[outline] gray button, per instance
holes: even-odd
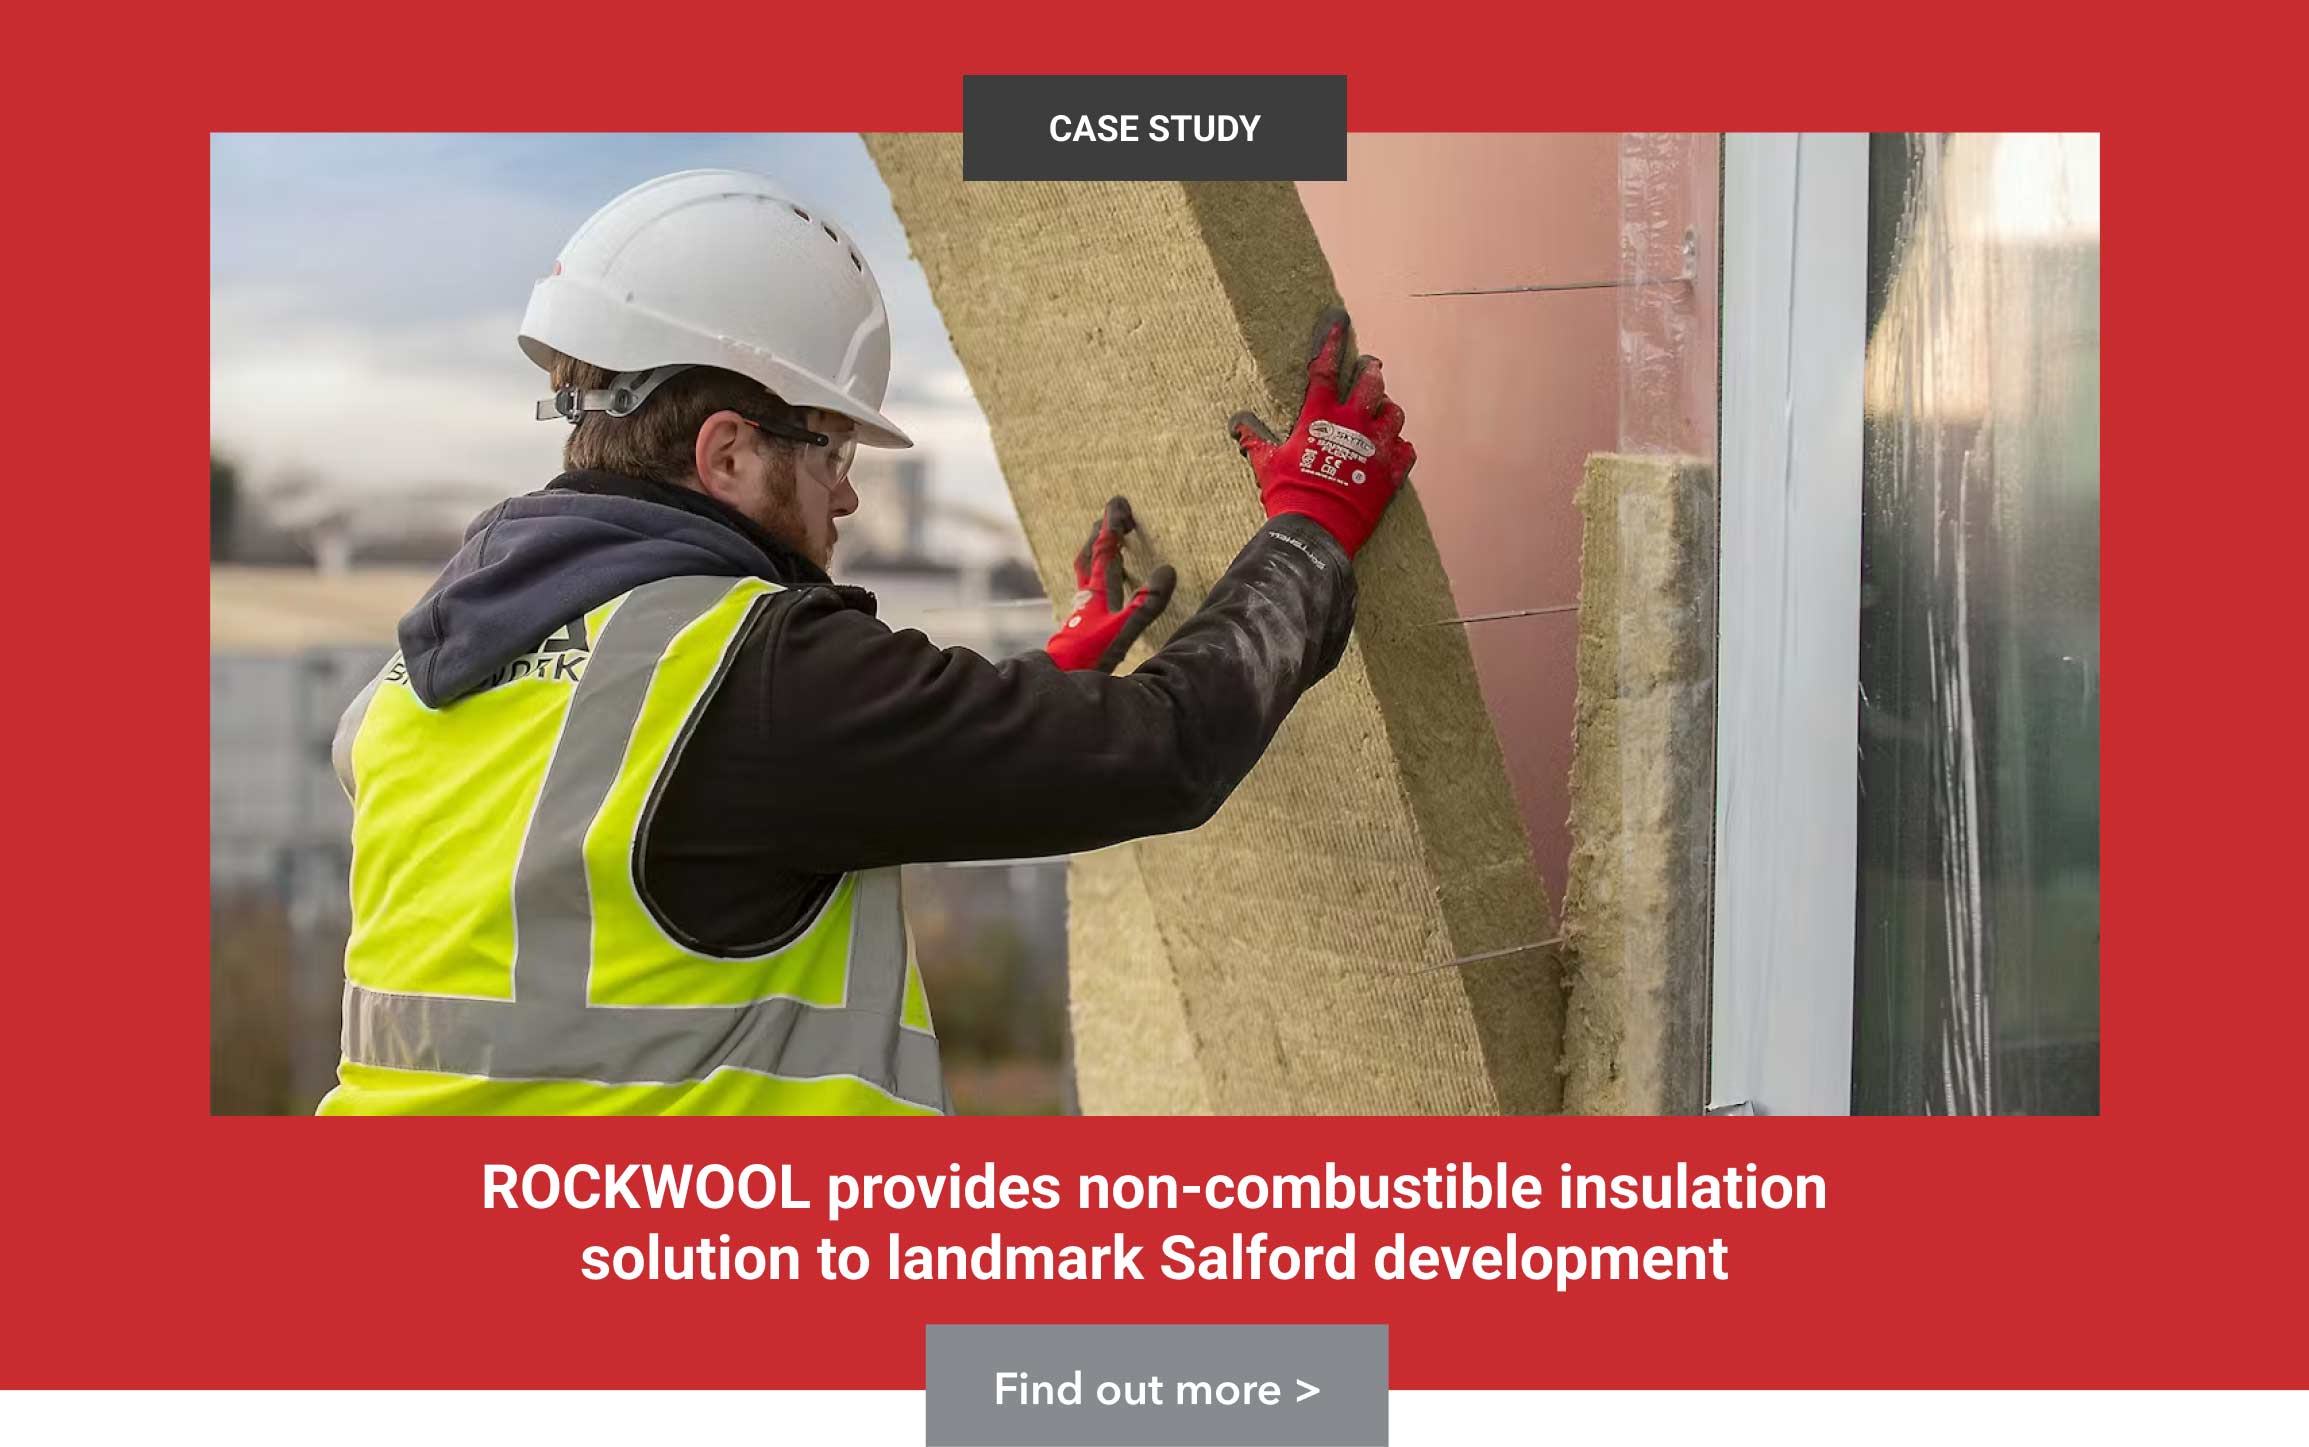
[[[1236,1447],[1383,1447],[1387,1440],[1387,1328],[1383,1325],[929,1325],[926,1330],[927,1441],[930,1447],[1195,1447],[1229,1443]]]

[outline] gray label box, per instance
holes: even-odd
[[[1346,180],[1346,81],[1344,76],[977,76],[963,78],[963,174],[965,180]],[[1092,127],[1091,139],[1054,138],[1053,123],[1070,138],[1086,119]]]
[[[1383,1447],[1387,1440],[1387,1328],[1383,1325],[1164,1325],[931,1325],[926,1328],[926,1414],[928,1447],[1269,1447]]]

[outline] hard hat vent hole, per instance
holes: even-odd
[[[793,206],[792,209],[797,216],[806,221],[811,219],[808,213],[798,206]]]
[[[823,223],[821,223],[822,228],[829,237],[835,240],[839,243],[839,238],[830,226]]]
[[[862,260],[854,250],[848,254],[854,266],[858,271],[863,272],[863,267]]]

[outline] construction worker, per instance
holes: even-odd
[[[940,1113],[949,1110],[927,998],[907,943],[897,868],[908,863],[1066,853],[1193,827],[1212,816],[1260,755],[1297,698],[1336,664],[1353,622],[1352,560],[1414,460],[1374,358],[1353,371],[1343,313],[1320,325],[1302,415],[1287,443],[1246,414],[1228,424],[1257,477],[1268,518],[1172,639],[1128,677],[1111,671],[1170,599],[1169,568],[1129,589],[1119,551],[1135,522],[1124,498],[1110,501],[1074,566],[1081,592],[1046,649],[1000,663],[880,624],[871,595],[827,578],[838,522],[861,505],[847,475],[854,448],[912,445],[882,409],[891,357],[885,307],[868,263],[841,226],[757,175],[706,169],[657,178],[616,198],[579,228],[532,294],[518,341],[552,381],[538,417],[569,424],[562,476],[477,518],[460,552],[398,626],[400,650],[345,712],[333,759],[353,806],[352,910],[340,1077],[321,1114],[675,1114]]]

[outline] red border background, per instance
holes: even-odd
[[[1438,9],[1026,8],[996,17],[559,7],[492,14],[412,3],[384,16],[277,6],[189,12],[94,36],[23,30],[24,54],[54,61],[24,87],[15,254],[21,397],[13,558],[21,601],[10,725],[16,763],[9,1046],[19,1098],[0,1134],[7,1385],[919,1387],[924,1321],[1386,1320],[1396,1387],[2301,1385],[2302,1212],[2298,1201],[2300,946],[2271,903],[2290,902],[2298,800],[2285,661],[2250,626],[2287,608],[2280,549],[2300,536],[2291,466],[2247,466],[2282,370],[2189,335],[2200,305],[2237,301],[2205,236],[2249,162],[2217,135],[2177,131],[2187,42],[2151,63],[2105,27],[1985,5],[1871,14],[1816,3],[1686,20],[1665,10],[1445,20]],[[206,134],[213,129],[955,129],[961,72],[1283,70],[1348,70],[1351,126],[1411,130],[2093,125],[2134,106],[2158,120],[2111,136],[2109,287],[2123,356],[2189,355],[2237,365],[2107,370],[2106,626],[2114,641],[2104,755],[2104,1117],[2096,1120],[1530,1120],[394,1121],[216,1120],[206,1116],[202,663],[179,618],[204,596],[198,488],[205,304]],[[574,1249],[666,1225],[640,1215],[481,1212],[480,1162],[786,1160],[800,1172],[936,1170],[993,1159],[1008,1171],[1395,1169],[1503,1158],[1537,1173],[1745,1164],[1828,1175],[1833,1208],[1810,1216],[1596,1217],[1598,1239],[1727,1235],[1734,1279],[1721,1285],[1305,1284],[659,1286],[580,1283]],[[1237,1221],[1189,1211],[1175,1229],[1488,1241],[1517,1224],[1504,1216]],[[907,1220],[915,1239],[1056,1235],[1067,1215]],[[684,1221],[751,1240],[821,1231],[800,1215]],[[865,1216],[833,1233],[873,1243],[887,1223]],[[1552,1211],[1521,1223],[1528,1237],[1567,1223]],[[2248,287],[2249,316],[2287,305]]]

